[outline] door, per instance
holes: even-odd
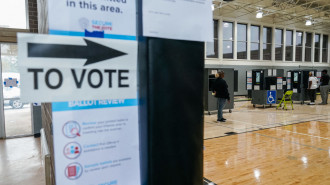
[[[0,106],[1,104],[0,113],[1,118],[0,121],[0,137],[4,138],[21,136],[25,136],[32,135],[32,131],[31,110],[30,104],[28,104],[21,102],[20,97],[21,93],[25,93],[20,90],[20,75],[18,69],[17,57],[18,55],[17,44],[9,43],[0,43],[0,58],[1,64],[0,71],[1,81]]]

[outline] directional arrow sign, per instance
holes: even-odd
[[[18,34],[18,49],[19,51],[18,62],[21,75],[21,86],[23,93],[20,100],[27,102],[49,102],[79,100],[94,100],[110,98],[113,99],[125,99],[136,98],[137,86],[136,80],[137,62],[137,42],[128,40],[101,39],[97,38],[86,38],[67,36],[41,35],[36,34]]]
[[[122,56],[128,54],[117,50],[94,42],[86,39],[84,39],[87,45],[83,46],[72,45],[50,44],[32,43],[28,43],[28,57],[54,58],[62,58],[83,59],[88,59],[84,65],[84,66],[102,61]]]

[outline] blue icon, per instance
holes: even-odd
[[[276,91],[267,91],[267,104],[276,104]]]

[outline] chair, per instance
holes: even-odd
[[[291,96],[292,98],[293,92],[294,91],[287,91],[284,95],[279,104],[276,108],[277,109],[281,107],[283,102],[284,105],[283,108],[284,109],[288,110],[287,109],[287,103],[290,103],[292,107],[292,111],[293,109],[293,102]]]

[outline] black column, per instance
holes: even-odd
[[[138,0],[138,12],[139,46],[139,57],[138,66],[139,70],[140,128],[140,138],[142,185],[199,185],[203,184],[203,85],[204,63],[204,42],[198,42],[151,38],[145,38],[141,37],[142,33],[141,26],[141,5],[142,1]]]

